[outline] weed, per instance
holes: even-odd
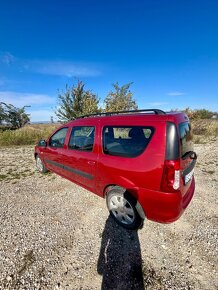
[[[214,174],[216,172],[214,170],[210,170],[206,172],[209,174]]]
[[[7,179],[8,176],[4,174],[0,174],[0,181],[5,180],[3,179]]]

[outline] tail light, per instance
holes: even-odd
[[[161,190],[164,192],[176,192],[179,190],[180,186],[180,161],[179,159],[177,160],[165,160],[163,173],[161,186]]]

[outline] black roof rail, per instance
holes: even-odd
[[[97,113],[93,114],[83,115],[77,118],[80,119],[78,118],[83,118],[95,116],[109,116],[119,114],[137,113],[149,112],[153,112],[157,115],[164,115],[167,113],[159,109],[141,109],[139,110],[127,110],[121,111],[107,112]]]

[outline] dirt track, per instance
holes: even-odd
[[[0,148],[0,221],[1,226],[0,247],[0,289],[138,289],[208,289],[212,290],[218,288],[217,249],[218,233],[217,204],[218,166],[218,141],[214,141],[210,144],[196,145],[195,148],[199,156],[196,171],[196,193],[192,202],[180,220],[173,224],[167,225],[158,224],[150,221],[146,221],[142,230],[137,232],[127,231],[119,227],[109,218],[104,200],[54,174],[41,175],[35,171],[32,147]]]

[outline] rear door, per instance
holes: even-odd
[[[182,178],[181,191],[184,195],[186,193],[191,183],[194,174],[194,170],[196,162],[197,156],[193,148],[193,137],[190,123],[188,122],[183,122],[179,124],[179,125],[180,147],[181,164]]]

